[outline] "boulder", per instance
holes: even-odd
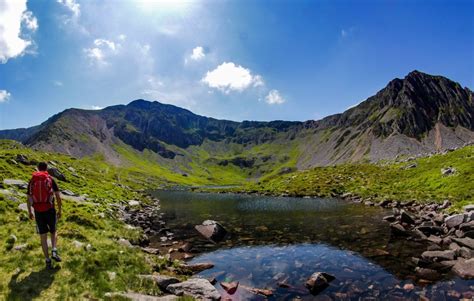
[[[322,272],[314,272],[309,278],[306,282],[305,285],[311,293],[316,295],[322,291],[327,287],[328,287],[330,282],[335,279],[335,277],[329,274]]]
[[[467,279],[474,279],[474,258],[466,260],[461,258],[457,260],[456,264],[454,265],[452,269],[456,274],[462,278]]]
[[[462,238],[460,238],[452,237],[452,240],[458,244],[462,246],[465,246],[471,249],[472,251],[474,248],[474,239],[468,237]]]
[[[3,184],[12,186],[16,186],[22,188],[28,185],[28,183],[22,180],[16,179],[4,179],[3,182]]]
[[[474,211],[474,204],[469,204],[471,205],[467,205],[463,207],[464,211],[468,212],[473,211]]]
[[[119,238],[118,243],[123,246],[128,247],[132,247],[134,246],[130,243],[131,242],[123,238]]]
[[[176,296],[172,295],[162,296],[154,296],[148,295],[132,292],[123,293],[119,292],[115,292],[113,293],[107,293],[106,292],[105,297],[110,298],[114,300],[118,298],[133,301],[173,301],[178,300],[180,299]]]
[[[221,296],[217,290],[208,280],[199,278],[192,278],[188,280],[180,283],[171,284],[167,286],[167,290],[172,293],[179,296],[188,296],[196,299],[205,300],[220,300]]]
[[[446,250],[444,251],[426,251],[422,253],[422,258],[425,259],[435,261],[450,260],[454,260],[455,256],[455,251],[451,250]]]
[[[456,254],[458,254],[458,256],[463,258],[466,259],[470,259],[474,257],[474,251],[471,250],[466,247],[462,247],[457,250],[456,249]]]
[[[47,170],[50,175],[57,179],[62,181],[66,181],[66,178],[64,174],[59,171],[56,167],[51,167]]]
[[[166,291],[167,287],[172,284],[175,284],[180,282],[177,278],[169,276],[157,274],[152,274],[154,275],[139,275],[139,278],[142,279],[154,282],[161,290]]]
[[[212,269],[214,266],[214,264],[210,263],[197,263],[195,264],[189,264],[191,265],[186,264],[182,264],[181,267],[183,269],[190,272],[194,273],[198,273],[208,269]]]
[[[160,253],[159,249],[148,247],[142,247],[141,250],[146,253],[154,255],[158,255]]]
[[[132,207],[139,206],[140,204],[140,202],[136,200],[129,200],[128,203],[129,206]]]
[[[456,173],[456,169],[452,167],[448,167],[444,168],[441,168],[441,174],[447,176],[452,175]]]
[[[444,209],[448,208],[451,204],[449,200],[444,200],[443,202],[439,207],[439,209]]]
[[[230,295],[232,295],[236,292],[239,285],[239,282],[221,282],[220,284],[223,289]]]
[[[453,215],[446,217],[445,222],[446,226],[449,228],[453,228],[458,226],[462,224],[464,220],[464,214],[455,214],[457,215]]]
[[[390,224],[391,233],[395,236],[408,236],[407,230],[400,224],[398,223],[394,223]]]
[[[27,205],[26,203],[21,203],[20,205],[19,203],[18,209],[23,211],[28,212]]]
[[[430,280],[434,281],[439,279],[441,275],[436,271],[432,269],[426,268],[417,267],[415,270],[417,276],[423,279]]]
[[[394,222],[396,221],[396,217],[394,215],[391,215],[383,217],[383,221],[384,220],[388,222]]]
[[[401,214],[400,221],[407,224],[414,224],[415,222],[415,221],[414,217],[410,216],[412,215],[410,214],[404,210],[401,210]]]
[[[200,225],[196,225],[195,228],[202,236],[211,241],[215,243],[222,241],[225,237],[227,233],[226,229],[220,224],[218,222],[210,220],[206,220]]]
[[[431,235],[426,239],[429,241],[438,245],[442,243],[442,240],[439,236]]]

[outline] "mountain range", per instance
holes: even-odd
[[[216,170],[234,172],[242,177],[256,177],[299,169],[353,162],[372,161],[430,153],[461,146],[474,141],[474,92],[444,77],[413,71],[404,78],[391,80],[386,87],[364,101],[342,113],[329,116],[321,120],[300,122],[280,121],[263,122],[251,121],[238,122],[204,117],[175,106],[141,99],[133,101],[126,105],[111,106],[100,110],[69,109],[55,115],[39,125],[29,128],[0,131],[0,138],[17,140],[32,148],[69,154],[76,157],[99,156],[116,165],[155,164],[173,172],[186,176],[197,172],[211,180],[215,177]]]

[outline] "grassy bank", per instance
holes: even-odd
[[[365,198],[370,198],[374,200],[390,199],[395,200],[413,200],[424,203],[434,201],[438,202],[448,199],[455,204],[454,209],[459,208],[466,204],[474,202],[474,146],[470,146],[447,153],[421,158],[400,163],[394,162],[387,162],[376,164],[349,164],[327,167],[320,167],[267,178],[257,183],[247,185],[243,191],[256,192],[278,195],[285,194],[293,196],[339,196],[345,193],[350,193]],[[452,167],[457,171],[451,175],[442,175],[441,168]]]
[[[70,190],[80,195],[86,195],[86,201],[67,197],[63,202],[63,216],[58,225],[59,241],[59,249],[64,260],[53,270],[44,270],[44,261],[38,236],[35,234],[34,221],[29,220],[25,211],[19,209],[19,204],[26,200],[23,189],[5,185],[0,194],[0,300],[29,300],[36,298],[43,300],[61,300],[89,298],[102,298],[106,292],[128,290],[158,293],[157,289],[139,281],[135,275],[151,273],[154,267],[164,265],[166,261],[155,256],[148,256],[136,248],[125,247],[117,242],[120,237],[133,242],[138,240],[142,234],[139,229],[132,229],[119,220],[114,205],[131,199],[147,202],[145,198],[134,190],[145,188],[153,183],[153,178],[109,166],[99,158],[78,160],[62,155],[35,152],[16,143],[2,141],[0,147],[0,171],[2,179],[9,178],[28,181],[35,166],[12,162],[19,153],[34,161],[54,161],[54,165],[66,176],[67,181],[58,181],[60,188]]]

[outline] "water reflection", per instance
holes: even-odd
[[[244,286],[274,289],[277,299],[310,296],[304,286],[307,277],[316,271],[324,271],[335,275],[336,279],[324,292],[328,297],[342,299],[346,298],[373,297],[414,298],[421,294],[437,294],[441,290],[444,298],[450,298],[448,291],[464,292],[469,290],[474,281],[465,281],[455,278],[424,288],[416,286],[413,290],[402,289],[405,284],[416,283],[411,257],[419,255],[426,247],[420,242],[391,238],[388,224],[382,221],[383,216],[389,214],[388,210],[349,203],[334,199],[317,199],[283,198],[241,195],[159,191],[155,194],[161,201],[161,207],[167,224],[174,234],[173,239],[192,242],[195,252],[201,253],[193,262],[211,261],[215,264],[214,269],[201,273],[205,277],[214,275],[219,281],[240,281]],[[213,219],[223,224],[230,233],[228,240],[214,246],[200,237],[192,227],[206,219]],[[260,298],[242,289],[238,289],[239,299]],[[277,281],[287,281],[291,288],[278,288]],[[159,236],[155,241],[161,241]]]

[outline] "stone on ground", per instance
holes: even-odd
[[[115,292],[117,293],[107,293],[106,292],[105,297],[110,298],[121,298],[132,301],[171,301],[178,300],[179,298],[173,295],[159,296],[154,296],[148,295],[132,292],[123,293],[119,293]]]
[[[207,279],[196,278],[192,278],[188,280],[180,283],[172,284],[167,287],[167,290],[172,293],[179,296],[188,296],[196,299],[203,300],[220,300],[221,296],[217,290]]]
[[[167,287],[172,284],[175,284],[180,282],[177,278],[169,276],[157,274],[152,274],[154,275],[139,275],[139,278],[147,280],[152,281],[163,291],[167,291]]]
[[[466,260],[461,258],[462,259],[458,259],[452,270],[459,276],[462,278],[467,279],[474,279],[474,258]]]

